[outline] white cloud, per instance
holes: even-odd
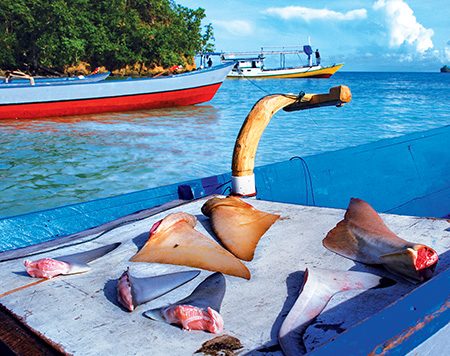
[[[213,20],[213,26],[229,33],[234,36],[246,36],[251,35],[254,31],[254,27],[250,22],[242,20],[230,20],[226,21],[222,20]]]
[[[296,6],[288,6],[286,7],[273,7],[267,9],[263,12],[268,14],[278,16],[286,20],[299,18],[306,21],[317,20],[324,20],[347,21],[362,19],[365,19],[367,16],[367,9],[357,9],[349,11],[344,13],[326,9],[318,9]]]
[[[372,7],[376,10],[383,12],[385,16],[385,20],[389,30],[390,42],[390,47],[399,47],[403,44],[415,45],[417,52],[422,53],[429,49],[433,48],[433,43],[431,38],[435,32],[431,29],[428,29],[418,22],[412,9],[402,0],[377,0]]]

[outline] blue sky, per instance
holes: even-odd
[[[216,43],[216,50],[228,52],[250,50],[257,50],[261,47],[302,45],[307,43],[309,35],[313,47],[320,49],[323,64],[345,63],[344,70],[357,71],[429,71],[436,72],[444,64],[450,65],[450,2],[442,0],[387,0],[309,1],[269,0],[263,1],[249,0],[245,1],[229,0],[222,1],[212,0],[174,0],[179,4],[192,8],[203,7],[206,11],[207,17],[204,22],[213,24]]]

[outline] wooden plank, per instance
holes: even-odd
[[[58,355],[65,355],[56,344],[48,343],[41,337],[36,335],[23,325],[26,325],[21,322],[10,312],[0,304],[0,354],[4,356],[13,355],[53,356]]]

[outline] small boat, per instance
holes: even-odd
[[[256,79],[269,78],[329,78],[343,66],[343,64],[335,64],[328,66],[324,66],[320,64],[320,56],[318,53],[319,59],[314,65],[312,62],[312,50],[310,46],[304,46],[302,49],[294,47],[294,49],[286,49],[283,47],[280,49],[265,50],[262,47],[260,52],[245,52],[221,54],[222,62],[233,62],[236,64],[228,75],[228,78],[252,78]],[[290,67],[286,66],[286,55],[299,55],[304,53],[308,54],[308,65]],[[264,61],[268,55],[276,55],[280,56],[280,64],[278,68],[266,68]],[[254,55],[250,57],[242,56],[243,55]]]
[[[5,77],[2,82],[0,80],[0,88],[37,85],[35,84],[44,85],[71,84],[89,83],[93,83],[105,80],[110,74],[109,70],[108,72],[92,74],[85,76],[80,75],[75,77],[35,77],[27,76],[15,77],[8,79],[8,82]]]
[[[222,313],[226,331],[239,339],[244,347],[243,353],[268,353],[282,356],[276,337],[281,324],[298,295],[304,268],[322,267],[345,271],[349,269],[385,276],[381,269],[366,266],[326,252],[321,244],[322,238],[343,216],[350,197],[360,197],[369,200],[394,230],[409,238],[433,245],[440,259],[433,277],[419,286],[397,280],[396,284],[355,294],[345,292],[317,317],[302,339],[309,340],[307,351],[314,355],[375,354],[427,354],[429,350],[444,350],[448,344],[449,326],[448,279],[450,275],[448,245],[450,234],[447,221],[450,203],[450,157],[449,153],[450,125],[435,129],[307,157],[298,157],[253,169],[258,142],[272,115],[279,110],[294,111],[347,103],[352,98],[348,88],[338,87],[325,94],[269,95],[255,105],[245,121],[237,138],[232,161],[232,172],[132,193],[4,219],[0,219],[0,241],[3,245],[0,255],[0,344],[18,354],[34,354],[40,351],[76,354],[107,353],[121,354],[140,353],[172,355],[193,354],[209,336],[198,332],[187,333],[143,318],[141,313],[126,313],[117,306],[115,287],[121,272],[130,266],[143,276],[151,270],[166,274],[178,271],[180,266],[161,264],[146,266],[130,263],[129,259],[144,242],[152,225],[171,213],[182,211],[203,219],[195,228],[205,235],[211,234],[208,220],[201,215],[201,207],[211,196],[230,193],[242,196],[257,195],[246,199],[254,208],[282,215],[260,241],[253,261],[246,263],[255,278],[249,282],[239,278],[227,277],[226,307]],[[43,279],[31,281],[23,272],[23,260],[30,255],[34,258],[67,255],[108,245],[122,241],[121,247],[107,257],[92,263],[93,272],[48,280]],[[174,301],[187,296],[189,291],[177,289],[171,292],[169,300]],[[31,246],[21,244],[34,236],[41,243]],[[85,340],[103,340],[99,344]]]
[[[211,100],[221,85],[233,65],[231,62],[210,68],[176,75],[154,78],[133,79],[104,81],[93,83],[75,83],[43,84],[37,83],[33,86],[28,85],[12,88],[0,87],[0,119],[25,119],[45,117],[89,114],[106,112],[123,111],[192,105]]]
[[[450,67],[446,65],[444,65],[444,66],[440,68],[440,72],[445,73],[450,73]]]

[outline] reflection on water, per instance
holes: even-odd
[[[243,121],[255,102],[267,93],[326,92],[331,86],[346,84],[352,89],[353,101],[342,108],[325,108],[293,113],[279,112],[267,128],[260,143],[256,160],[257,165],[288,159],[295,155],[305,155],[332,150],[438,126],[450,123],[449,76],[432,73],[338,73],[328,80],[301,79],[283,80],[227,80],[212,101],[204,105],[166,109],[30,120],[9,120],[0,122],[0,216],[6,216],[104,197],[229,171],[234,142]]]

